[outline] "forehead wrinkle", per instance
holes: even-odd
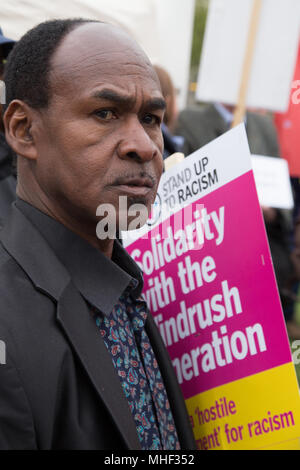
[[[63,71],[75,67],[80,66],[82,67],[87,65],[92,66],[100,66],[104,63],[107,63],[113,66],[134,66],[138,68],[145,68],[152,67],[150,62],[143,61],[137,56],[132,57],[131,61],[129,57],[124,58],[124,54],[119,50],[114,52],[114,51],[95,52],[94,54],[89,53],[81,56],[77,56],[73,59],[72,63],[67,63],[63,60],[54,59],[51,63],[51,69],[56,70]],[[115,55],[119,56],[116,58],[112,57]],[[124,59],[128,59],[125,63]]]
[[[166,102],[162,96],[151,96],[147,95],[143,89],[140,92],[140,100],[138,100],[138,91],[136,87],[134,87],[134,93],[128,93],[104,86],[103,88],[94,91],[90,96],[92,98],[106,101],[110,104],[113,103],[113,104],[124,108],[128,110],[132,110],[135,109],[136,105],[139,105],[139,109],[150,112],[159,111],[165,111],[166,107]]]
[[[69,44],[62,45],[55,51],[50,63],[50,71],[55,70],[60,73],[68,73],[78,69],[94,67],[100,67],[109,63],[110,68],[119,67],[117,68],[132,66],[142,69],[147,69],[152,68],[152,64],[142,50],[132,48],[128,49],[121,43],[117,41],[117,43],[113,42],[103,49],[105,47],[98,44],[94,44],[92,50],[91,47],[87,48],[85,44],[81,45],[76,49],[77,53],[74,56],[74,46]],[[66,57],[68,58],[72,57],[71,61],[66,61]]]
[[[68,62],[64,61],[60,54],[54,54],[51,65],[50,74],[50,85],[52,90],[52,94],[62,95],[68,90],[77,93],[76,88],[78,86],[83,87],[80,84],[84,83],[84,88],[88,88],[92,89],[100,85],[115,85],[119,87],[118,79],[121,77],[128,78],[132,85],[136,85],[145,79],[149,83],[149,79],[153,81],[152,90],[161,92],[160,85],[151,63],[147,57],[140,53],[135,51],[126,51],[125,56],[118,50],[114,51],[97,51],[93,53],[89,52],[85,57],[82,57],[82,53],[72,56],[72,60]],[[137,94],[137,89],[134,93]]]
[[[115,74],[129,76],[139,75],[139,76],[143,73],[147,74],[151,74],[152,67],[130,62],[124,63],[118,61],[118,63],[114,63],[109,59],[103,61],[96,61],[92,63],[85,63],[85,61],[79,61],[72,64],[72,66],[68,65],[62,65],[58,67],[53,68],[50,73],[52,75],[56,75],[57,79],[60,74],[63,78],[64,77],[84,75],[89,71],[93,72],[98,75],[100,74],[104,76],[107,75],[111,75]]]
[[[58,92],[59,86],[75,88],[77,81],[84,81],[86,86],[90,80],[101,81],[108,84],[114,83],[115,77],[122,77],[129,78],[131,81],[143,79],[143,75],[148,78],[150,75],[160,92],[160,86],[155,76],[151,65],[147,66],[130,62],[113,64],[111,62],[108,57],[107,61],[100,63],[85,64],[79,60],[72,64],[72,66],[63,64],[59,67],[56,67],[52,69],[49,75],[51,87],[53,91]]]
[[[146,88],[149,93],[161,96],[160,84],[154,75],[151,86],[149,84],[149,73],[142,74],[138,71],[129,72],[128,70],[117,74],[112,70],[108,70],[100,72],[92,67],[85,69],[86,73],[82,76],[82,70],[77,69],[72,72],[69,70],[67,74],[58,74],[54,72],[51,75],[51,94],[64,96],[69,90],[71,93],[82,94],[83,91],[90,89],[89,96],[96,98],[101,96],[96,96],[98,91],[105,88],[115,88],[117,93],[132,103],[137,101],[138,88],[141,87],[143,96]],[[146,80],[145,87],[143,84],[144,77]],[[115,79],[117,75],[118,80]],[[123,77],[125,81],[123,84]]]
[[[106,66],[107,63],[111,69],[118,65],[126,67],[129,64],[135,64],[136,67],[146,68],[151,66],[149,59],[136,41],[121,29],[112,25],[104,23],[88,23],[79,26],[68,33],[55,51],[50,62],[50,69],[56,69],[57,73],[67,74],[71,72],[81,73],[83,67],[85,68]]]

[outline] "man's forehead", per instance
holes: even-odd
[[[125,32],[119,28],[108,24],[94,22],[96,23],[86,23],[76,28],[65,37],[53,55],[51,62],[51,71],[57,74],[67,74],[69,70],[72,74],[81,72],[88,68],[92,69],[98,67],[102,68],[102,72],[108,74],[125,65],[147,70],[153,69],[148,58],[138,44]]]
[[[60,85],[71,87],[73,91],[77,87],[84,87],[87,94],[92,89],[108,84],[113,84],[124,89],[125,94],[135,93],[135,88],[138,83],[144,90],[156,95],[160,95],[160,85],[154,70],[148,58],[136,42],[120,29],[106,24],[90,23],[80,27],[68,34],[52,57],[51,66],[51,79],[54,92],[60,94]]]

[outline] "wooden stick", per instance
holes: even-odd
[[[238,101],[235,109],[233,122],[231,127],[234,127],[242,122],[243,122],[246,111],[246,104],[248,88],[250,77],[251,69],[255,47],[257,33],[262,5],[262,0],[252,0],[254,1],[250,23],[247,43],[242,73],[241,83],[239,92]]]

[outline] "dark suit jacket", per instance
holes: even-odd
[[[4,226],[5,220],[9,213],[11,209],[11,204],[15,201],[16,197],[16,178],[12,175],[11,175],[0,181],[0,229]]]
[[[0,180],[1,180],[12,174],[12,168],[14,157],[14,153],[7,143],[4,135],[1,131],[0,133]]]
[[[4,134],[0,133],[0,228],[3,226],[5,218],[6,218],[10,210],[11,203],[15,200],[16,196],[16,183],[14,163],[15,157],[14,152],[10,148],[6,142]]]
[[[6,343],[6,365],[0,365],[0,449],[140,449],[136,428],[118,377],[109,354],[100,336],[86,303],[75,286],[68,272],[58,259],[49,245],[32,223],[17,207],[13,206],[12,211],[0,236],[0,339]],[[195,443],[183,399],[172,366],[153,319],[150,315],[145,326],[161,370],[177,428],[182,449],[195,449]]]
[[[213,104],[185,110],[180,113],[176,134],[182,135],[185,139],[184,153],[187,156],[221,135],[230,129],[229,128],[220,114]],[[275,129],[270,118],[266,116],[250,112],[246,116],[246,129],[251,153],[269,156],[279,156],[279,151],[277,137]]]

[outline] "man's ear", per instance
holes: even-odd
[[[37,159],[37,153],[34,136],[35,121],[37,114],[33,109],[21,100],[13,100],[9,105],[5,113],[3,118],[5,129],[5,135],[8,143],[17,155],[33,160]]]

